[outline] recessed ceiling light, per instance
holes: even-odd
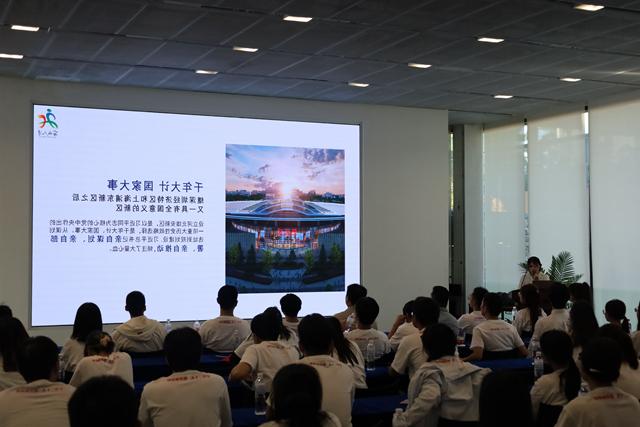
[[[499,99],[509,99],[513,98],[513,95],[509,95],[499,94],[498,95],[494,95],[494,98]]]
[[[604,6],[602,5],[588,4],[578,4],[574,6],[575,9],[592,12],[598,11],[604,8]]]
[[[238,46],[234,46],[233,49],[235,51],[247,52],[252,53],[258,51],[258,48],[242,47]]]
[[[310,22],[313,18],[312,17],[294,16],[290,15],[286,15],[283,19],[285,21],[297,22],[306,23]]]
[[[350,86],[364,88],[368,87],[369,85],[368,83],[354,82],[349,82],[348,85]]]
[[[9,59],[23,59],[24,56],[20,54],[12,54],[0,53],[0,58]]]
[[[41,28],[33,26],[11,25],[11,30],[22,31],[37,32]]]
[[[213,75],[218,74],[218,71],[210,70],[199,69],[194,71],[197,74],[209,75]]]
[[[500,43],[504,41],[504,39],[500,38],[482,37],[481,37],[477,39],[479,42],[494,43]]]
[[[570,82],[578,82],[582,80],[581,78],[564,77],[560,79],[561,81]]]
[[[414,63],[408,63],[407,65],[410,67],[422,69],[426,69],[431,67],[431,65],[430,64]]]

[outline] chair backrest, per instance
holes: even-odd
[[[517,348],[512,350],[504,351],[483,351],[483,360],[494,360],[511,359],[518,358],[522,357]]]
[[[538,414],[536,422],[536,427],[554,427],[558,419],[563,408],[563,406],[559,405],[550,405],[541,403],[539,407]]]

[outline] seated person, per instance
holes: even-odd
[[[457,340],[456,336],[450,328],[443,324],[435,324],[426,329],[422,336],[422,340],[425,351],[429,356],[428,361],[422,365],[411,379],[408,391],[408,405],[406,411],[399,416],[399,426],[432,425],[437,425],[439,418],[452,421],[471,422],[477,422],[479,417],[478,408],[479,393],[483,378],[491,371],[459,360],[455,355]]]
[[[199,334],[191,328],[179,328],[170,332],[164,342],[164,349],[167,361],[173,373],[167,377],[160,378],[145,385],[140,400],[138,416],[142,426],[167,427],[185,426],[222,427],[231,427],[232,423],[229,397],[227,387],[223,378],[218,375],[197,370],[199,365],[202,351],[202,342]]]
[[[77,364],[85,355],[85,345],[87,337],[90,333],[97,330],[101,331],[103,327],[101,312],[98,306],[93,303],[88,302],[80,305],[76,312],[75,318],[72,331],[70,338],[66,340],[62,348],[61,356],[64,372],[73,373]]]
[[[631,327],[629,319],[626,316],[626,306],[624,302],[618,299],[614,299],[609,301],[605,304],[605,308],[604,312],[605,318],[610,324],[616,325],[620,327],[628,334],[631,332]]]
[[[609,338],[598,337],[593,339],[582,349],[580,369],[582,377],[588,384],[589,392],[574,399],[565,406],[560,415],[556,427],[599,427],[604,426],[627,427],[637,427],[640,416],[640,404],[638,399],[614,386],[613,383],[618,380],[620,367],[622,359],[622,352],[617,342]]]
[[[539,318],[535,325],[530,344],[532,351],[539,344],[540,338],[544,332],[551,330],[561,330],[569,333],[570,316],[569,311],[565,308],[569,299],[569,293],[567,288],[564,284],[558,283],[554,283],[550,286],[549,293],[549,297],[552,307],[552,311],[547,317]]]
[[[397,317],[389,333],[389,339],[391,347],[394,351],[397,349],[402,339],[406,336],[418,333],[417,328],[413,324],[412,317],[413,319],[413,300],[406,303],[403,307],[402,314]]]
[[[481,386],[479,400],[479,427],[533,427],[533,420],[528,382],[518,374],[508,370],[489,373],[484,379]]]
[[[2,304],[0,304],[0,319],[3,318],[9,318],[13,317],[13,313],[11,309],[8,305]]]
[[[258,373],[262,373],[267,389],[269,388],[272,380],[278,370],[282,367],[299,361],[299,354],[297,349],[278,339],[283,330],[281,314],[277,311],[266,311],[254,317],[251,323],[251,329],[254,343],[246,348],[240,361],[230,372],[229,381],[244,381],[249,383],[253,382]]]
[[[578,364],[580,354],[583,348],[597,333],[599,326],[592,306],[588,301],[579,300],[575,302],[570,310],[570,334],[573,344],[574,349],[573,352],[574,361]]]
[[[515,318],[513,320],[513,324],[516,328],[519,334],[524,337],[532,335],[535,325],[539,318],[546,317],[546,313],[542,309],[540,303],[540,297],[537,289],[534,285],[530,284],[522,286],[519,292],[520,298],[523,308],[517,311]]]
[[[527,271],[523,275],[520,280],[518,288],[520,288],[528,284],[532,284],[536,281],[550,281],[549,276],[542,271],[542,265],[540,260],[537,256],[533,256],[527,259]]]
[[[632,395],[640,400],[640,369],[638,357],[630,337],[620,326],[613,324],[607,324],[598,329],[596,336],[609,338],[617,342],[622,351],[622,360],[620,368],[620,373],[617,381],[612,385]]]
[[[228,285],[224,285],[218,291],[217,302],[220,308],[219,317],[204,322],[199,331],[203,342],[204,347],[217,352],[233,352],[250,334],[250,327],[247,321],[234,316],[234,311],[238,303],[238,291],[236,287]]]
[[[17,354],[18,369],[27,384],[14,386],[0,393],[0,424],[4,427],[34,427],[38,426],[57,427],[69,427],[69,420],[67,410],[67,404],[75,388],[66,384],[57,382],[59,370],[58,355],[58,347],[50,338],[42,336],[26,339],[20,347]]]
[[[487,293],[484,298],[481,307],[481,311],[483,315],[487,320],[474,328],[470,346],[471,354],[462,360],[467,361],[478,360],[483,358],[485,352],[506,352],[514,350],[522,357],[526,357],[528,353],[521,338],[514,326],[498,318],[503,309],[501,297],[495,293]]]
[[[352,325],[348,325],[347,321],[354,313],[355,309],[355,305],[359,299],[367,296],[367,289],[363,286],[354,283],[348,286],[346,291],[345,298],[345,302],[347,309],[339,313],[337,313],[332,317],[336,317],[340,321],[343,326],[343,329],[350,329]]]
[[[371,328],[379,313],[379,307],[376,301],[370,297],[365,297],[358,300],[355,307],[356,323],[356,328],[346,333],[346,337],[357,344],[363,354],[367,357],[367,347],[369,342],[373,342],[374,348],[374,358],[378,359],[391,351],[391,346],[388,337],[381,331]]]
[[[343,332],[339,320],[334,317],[330,317],[326,319],[330,324],[333,337],[333,349],[331,355],[336,359],[346,364],[352,371],[354,375],[355,387],[359,389],[367,389],[364,357],[359,347],[352,341],[346,338]]]
[[[114,352],[115,345],[111,337],[105,332],[97,330],[89,334],[86,339],[85,352],[86,356],[76,365],[76,369],[69,383],[71,386],[77,387],[91,378],[99,376],[110,375],[118,376],[131,387],[134,387],[132,362],[131,358],[127,353],[119,352]]]
[[[484,297],[489,291],[483,287],[475,287],[469,298],[469,304],[472,309],[472,313],[463,314],[458,320],[458,328],[462,330],[465,335],[471,335],[474,328],[480,323],[486,320],[481,312],[481,304]]]
[[[321,314],[313,314],[304,317],[300,322],[299,329],[300,346],[304,356],[300,363],[309,365],[315,368],[318,372],[322,386],[322,410],[336,415],[343,427],[351,427],[351,413],[355,390],[354,377],[349,367],[331,356],[332,348],[332,335],[331,328],[327,320]]]
[[[570,301],[572,305],[579,301],[584,301],[593,306],[592,295],[591,288],[587,282],[583,282],[581,283],[573,283],[570,285],[568,287],[570,297]]]
[[[291,364],[280,369],[273,380],[270,398],[270,406],[267,413],[270,421],[261,425],[260,427],[341,427],[340,421],[333,413],[326,412],[321,409],[323,399],[322,384],[317,370],[307,364]]]
[[[0,391],[19,385],[25,384],[25,380],[18,371],[17,362],[17,352],[20,347],[29,337],[27,332],[19,319],[10,317],[0,317]]]
[[[425,329],[433,325],[437,324],[440,313],[440,307],[433,299],[425,297],[419,297],[414,300],[413,324],[420,332],[403,338],[395,354],[389,370],[390,375],[396,376],[407,373],[410,379],[416,370],[427,361],[427,356],[424,351],[421,335]]]
[[[70,427],[139,427],[138,414],[138,404],[137,397],[132,387],[120,378],[113,376],[100,376],[91,379],[81,385],[73,394],[68,404],[68,408]],[[100,408],[108,408],[100,412]]]
[[[300,298],[296,295],[289,292],[280,299],[280,306],[281,310],[284,315],[283,323],[293,334],[297,335],[298,325],[299,323],[298,314],[302,307],[302,302]]]
[[[438,323],[444,324],[449,327],[452,331],[457,336],[459,331],[457,319],[447,310],[447,306],[449,301],[449,290],[442,286],[434,286],[431,293],[431,297],[440,307],[440,313]]]
[[[297,334],[292,333],[288,328],[284,326],[281,313],[276,306],[272,307],[268,307],[263,313],[268,315],[269,318],[274,320],[274,322],[278,323],[280,332],[278,336],[278,341],[295,348],[298,352],[300,354],[298,346],[298,339]],[[238,358],[238,360],[242,358],[247,348],[255,343],[253,333],[251,333],[234,351],[234,356]],[[280,320],[275,320],[276,316]]]
[[[138,291],[133,291],[127,295],[125,309],[130,315],[130,320],[117,327],[113,332],[112,337],[116,345],[116,349],[120,351],[135,352],[153,352],[162,350],[164,338],[166,334],[164,328],[158,321],[147,318],[144,314],[146,310],[146,303],[144,295]]]

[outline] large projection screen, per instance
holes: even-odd
[[[218,315],[217,290],[223,284],[235,285],[240,293],[236,315],[248,318],[277,303],[285,293],[295,292],[303,299],[303,313],[317,312],[331,314],[343,308],[346,285],[360,280],[360,126],[350,125],[38,105],[33,105],[33,184],[31,326],[72,325],[77,306],[87,301],[98,303],[105,323],[118,323],[128,319],[124,307],[126,293],[138,289],[147,296],[147,316],[161,320],[186,321],[209,319]]]

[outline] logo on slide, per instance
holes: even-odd
[[[38,133],[39,137],[54,138],[58,136],[58,127],[57,119],[55,115],[49,107],[44,114],[40,114],[36,117],[41,121],[37,124],[39,125]]]

